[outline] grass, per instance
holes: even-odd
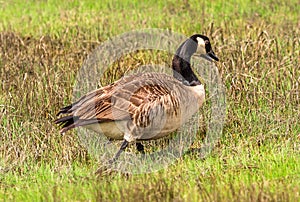
[[[217,1],[210,2],[188,1],[179,2],[173,1],[162,2],[150,1],[143,3],[136,1],[120,1],[114,4],[109,1],[16,1],[0,2],[0,76],[2,81],[0,85],[0,199],[10,201],[83,201],[132,200],[196,201],[300,201],[300,148],[299,57],[300,53],[299,42],[299,5],[297,1],[286,2],[270,0],[264,2],[256,1]],[[74,131],[61,136],[53,122],[60,107],[71,102],[73,85],[78,71],[88,54],[102,42],[116,35],[142,28],[161,28],[188,35],[195,33],[203,33],[210,37],[214,49],[221,61],[217,64],[226,89],[227,115],[222,137],[210,156],[205,159],[200,159],[195,155],[186,155],[167,168],[154,173],[135,175],[127,175],[119,173],[110,173],[100,176],[94,174],[100,164],[81,144]],[[146,51],[131,54],[120,59],[107,73],[103,83],[108,83],[121,77],[128,66],[135,68],[142,64],[170,63],[172,57],[163,53]],[[201,139],[195,145],[201,145]]]

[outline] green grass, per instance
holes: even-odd
[[[47,34],[59,38],[63,38],[67,35],[76,36],[80,31],[91,32],[86,37],[96,40],[103,39],[128,31],[135,29],[146,28],[165,28],[173,30],[180,33],[188,34],[196,32],[195,30],[204,29],[209,23],[213,22],[217,26],[223,25],[229,23],[234,26],[240,26],[256,21],[287,26],[291,23],[297,23],[299,6],[297,1],[291,1],[288,3],[270,0],[266,2],[241,1],[237,3],[234,1],[217,1],[200,3],[196,1],[177,2],[173,1],[162,2],[158,1],[150,1],[142,3],[138,1],[121,1],[114,3],[107,1],[96,2],[91,0],[83,1],[62,1],[53,0],[51,1],[23,1],[1,2],[2,6],[0,14],[1,23],[0,28],[3,30],[14,30],[24,35],[28,34],[38,36]]]
[[[300,147],[299,58],[300,52],[299,5],[298,1],[285,2],[272,0],[264,1],[217,1],[210,2],[188,1],[150,1],[143,3],[136,1],[121,1],[114,3],[107,1],[0,1],[0,114],[0,200],[15,201],[94,201],[98,200],[153,201],[294,201],[300,201]],[[100,163],[81,144],[74,131],[61,136],[57,127],[52,123],[59,108],[71,102],[73,85],[78,71],[88,54],[103,41],[125,32],[143,28],[158,28],[171,30],[188,36],[195,33],[203,33],[211,38],[212,45],[220,61],[217,65],[226,89],[227,115],[222,137],[218,142],[211,155],[204,159],[199,159],[196,154],[186,155],[167,168],[154,173],[134,175],[127,175],[115,172],[98,175],[94,174]],[[120,78],[129,67],[134,68],[146,64],[170,63],[171,56],[158,51],[141,51],[123,57],[113,65],[101,82],[105,84]],[[202,138],[198,138],[192,147],[200,147]]]

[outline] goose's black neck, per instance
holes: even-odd
[[[190,39],[189,39],[183,43],[178,49],[172,61],[173,75],[178,80],[183,82],[183,84],[188,85],[199,85],[201,84],[197,77],[191,68],[190,62],[191,58],[192,55],[196,52],[197,48],[197,44],[194,40]]]

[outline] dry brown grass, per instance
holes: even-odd
[[[70,102],[73,82],[78,70],[87,56],[99,43],[95,42],[85,42],[84,33],[72,41],[64,41],[64,39],[53,39],[48,36],[43,36],[38,39],[9,32],[2,32],[0,36],[1,52],[1,70],[0,74],[2,79],[1,88],[1,128],[3,132],[1,139],[2,144],[0,150],[5,162],[19,165],[27,159],[38,161],[41,159],[46,160],[61,159],[63,163],[70,163],[74,158],[86,159],[87,155],[85,149],[81,148],[75,136],[61,136],[52,122],[59,107]],[[245,35],[242,40],[235,38],[238,34],[226,28],[231,26],[226,24],[221,28],[215,28],[211,25],[205,32],[211,36],[215,49],[222,61],[218,65],[227,89],[228,115],[226,130],[230,133],[251,135],[259,131],[256,126],[248,127],[250,120],[241,118],[256,114],[256,118],[262,125],[261,132],[271,131],[273,126],[282,124],[286,126],[285,136],[295,135],[295,128],[299,123],[299,44],[299,29],[291,27],[279,35],[271,34],[269,25],[247,25],[242,31]],[[121,68],[130,66],[132,67],[152,62],[150,56],[148,60],[138,60],[148,53],[139,53],[134,57],[126,57],[114,65],[114,74],[108,72],[109,81],[119,78],[126,69]],[[169,57],[165,57],[164,63],[168,62]],[[281,136],[285,134],[276,134]]]
[[[57,127],[52,123],[59,108],[71,101],[73,85],[78,70],[87,56],[103,39],[91,39],[87,31],[78,28],[76,37],[70,37],[67,30],[58,38],[53,38],[46,36],[35,38],[12,32],[0,32],[0,77],[2,81],[0,85],[0,120],[1,124],[0,147],[0,175],[9,172],[24,175],[36,165],[49,164],[55,172],[64,166],[71,166],[74,162],[88,166],[93,161],[72,131],[62,137]],[[261,154],[260,148],[265,147],[279,151],[285,146],[295,152],[299,151],[300,146],[300,108],[300,47],[300,27],[293,24],[287,24],[283,27],[254,20],[250,20],[242,27],[236,28],[227,20],[219,27],[209,26],[202,32],[210,36],[214,48],[221,61],[217,64],[226,88],[227,104],[227,116],[223,139],[219,143],[214,153],[220,156],[226,170],[226,162],[230,160],[229,154],[239,156],[248,149],[257,151],[256,156]],[[180,186],[175,180],[183,175],[175,172],[174,179],[170,181],[163,179],[151,181],[147,177],[139,179],[131,178],[124,183],[128,186],[118,192],[116,197],[136,199],[147,198],[153,200],[164,198],[180,201],[185,199],[178,196],[182,191],[182,187],[191,187],[187,192],[198,192],[203,194],[202,200],[222,200],[222,193],[223,187],[213,187],[209,189],[203,186],[209,180],[216,181],[215,177],[194,179],[179,179],[184,184]],[[236,201],[249,199],[255,201],[290,200],[290,195],[272,190],[277,183],[271,181],[271,185],[258,182],[254,182],[252,186],[243,185],[238,190],[236,185],[232,183],[232,189],[228,188],[224,189]],[[158,59],[154,61],[148,56],[154,53],[145,51],[126,56],[112,66],[112,71],[106,73],[107,79],[104,83],[108,83],[122,76],[128,66],[133,67],[140,65],[159,62],[170,63],[171,57],[162,53],[154,52]],[[109,190],[114,191],[109,182],[112,178],[100,180],[105,188],[100,188],[97,194],[99,198],[110,199]],[[242,164],[237,166],[238,173],[242,169],[256,171],[249,152],[249,161],[246,166]],[[191,186],[191,181],[197,185]]]

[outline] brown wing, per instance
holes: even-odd
[[[86,95],[73,104],[62,109],[58,114],[67,114],[67,117],[62,117],[54,122],[63,125],[62,133],[74,127],[109,121],[128,120],[133,119],[135,123],[140,123],[140,125],[147,125],[147,113],[153,105],[161,104],[167,99],[161,99],[164,97],[169,98],[172,91],[179,82],[172,77],[164,74],[154,73],[145,73],[147,74],[135,75],[126,77],[108,86],[101,88]]]
[[[177,80],[173,83],[169,81],[155,79],[151,77],[151,79],[137,82],[133,82],[127,85],[123,89],[118,91],[116,98],[117,98],[113,106],[113,110],[121,108],[126,109],[129,116],[135,125],[142,127],[148,126],[151,121],[151,115],[155,116],[158,111],[164,111],[168,108],[172,108],[174,112],[178,106],[179,102],[176,96],[173,95],[175,86],[175,82],[177,84]],[[119,99],[121,97],[124,99]]]
[[[87,102],[78,109],[74,114],[76,116],[80,116],[81,119],[87,119],[108,120],[112,121],[121,120],[132,119],[135,114],[142,113],[146,113],[143,111],[145,106],[153,106],[164,97],[169,97],[174,89],[178,83],[176,80],[171,77],[166,79],[167,75],[157,74],[153,74],[143,75],[131,81],[126,82],[122,81],[118,83],[111,89],[101,94],[101,96],[94,97]]]

